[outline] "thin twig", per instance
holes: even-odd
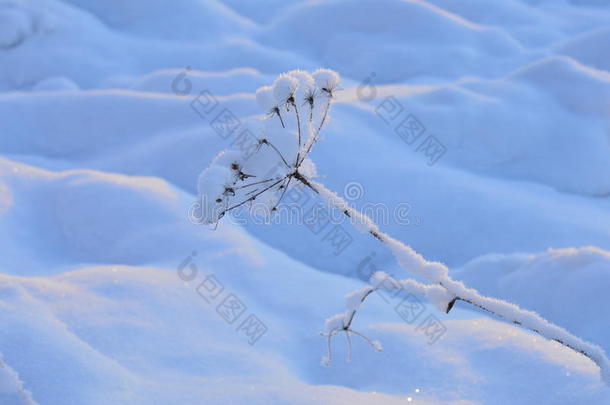
[[[235,190],[243,189],[248,187],[264,183],[269,182],[274,180],[276,179],[266,179],[268,180],[264,180],[237,187],[234,187]]]
[[[272,113],[277,114],[278,118],[279,117],[282,127],[283,128],[285,128],[285,126],[282,118],[281,115],[279,107],[278,108],[277,106],[272,109]]]
[[[348,362],[351,361],[352,357],[352,347],[350,335],[350,329],[346,330],[346,337],[348,345]]]
[[[331,362],[332,360],[332,348],[331,341],[332,337],[338,332],[333,331],[329,333],[328,334],[327,344],[328,348],[328,361]]]
[[[267,139],[262,139],[260,142],[269,146],[279,155],[285,165],[289,168],[293,167],[291,166],[290,166],[282,154],[275,145],[274,145]]]
[[[300,160],[301,144],[301,128],[300,117],[296,103],[292,99],[292,105],[293,105],[296,117],[297,124],[298,142],[298,146],[296,159],[295,166],[299,167],[298,166]]]
[[[230,211],[243,205],[246,203],[254,200],[260,195],[274,187],[276,185],[285,180],[285,177],[284,177],[266,188],[245,200],[226,209],[226,210],[222,211],[220,215],[225,215],[225,213]]]
[[[319,134],[324,124],[328,114],[330,108],[331,102],[331,98],[330,94],[327,98],[325,109],[322,119],[314,135],[301,159],[297,164],[297,170],[310,152],[312,148],[319,138]]]
[[[367,337],[361,333],[352,329],[350,329],[350,332],[355,334],[359,336],[365,340],[368,344],[377,349],[378,345],[377,345]]]
[[[348,322],[346,322],[345,327],[348,328],[350,327],[355,315],[357,311],[358,310],[353,310],[350,315]],[[363,303],[370,294],[376,290],[377,289],[373,289],[369,291],[361,298],[360,303],[361,304]]]
[[[271,210],[271,212],[275,211],[280,204],[288,188],[293,177],[291,174],[288,178],[287,184],[284,186],[283,191],[278,201],[275,205]]]

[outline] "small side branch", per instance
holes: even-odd
[[[283,198],[285,194],[289,187],[293,177],[295,177],[293,175],[289,175],[286,184],[281,186],[282,187],[283,187],[282,193],[280,197],[277,202],[271,210],[271,212],[272,212],[276,211],[278,206],[280,205]]]
[[[296,119],[297,126],[298,142],[298,146],[295,166],[299,167],[298,166],[300,160],[301,146],[302,141],[301,128],[300,116],[297,105],[296,104],[293,97],[292,99],[291,97],[291,103],[294,108]]]
[[[249,202],[253,201],[259,196],[274,187],[278,184],[282,182],[286,179],[286,176],[267,187],[262,190],[257,192],[250,197],[241,202],[234,205],[224,210],[220,213],[220,217],[224,216],[226,213],[243,205]]]
[[[320,123],[312,137],[312,138],[307,147],[300,160],[301,161],[297,161],[297,170],[310,152],[313,147],[318,140],[320,132],[327,118],[330,108],[332,97],[333,96],[328,94],[324,112]]]
[[[266,139],[263,139],[259,141],[263,144],[266,145],[270,147],[278,154],[282,161],[286,166],[286,167],[291,168],[287,161],[277,147],[270,142],[270,141]]]
[[[549,340],[557,342],[570,349],[587,357],[600,367],[602,377],[610,386],[610,363],[602,348],[578,338],[562,328],[549,322],[536,313],[521,308],[503,300],[487,297],[472,289],[467,288],[463,283],[453,280],[448,274],[448,268],[440,263],[427,261],[410,247],[386,234],[382,233],[371,219],[350,207],[345,200],[330,191],[319,183],[314,182],[299,175],[297,179],[321,196],[330,208],[339,209],[349,218],[356,218],[363,221],[364,226],[357,228],[363,228],[384,244],[396,258],[400,266],[442,288],[446,291],[448,297],[444,309],[447,314],[454,306],[457,301],[463,301],[487,312],[498,318],[519,326],[537,334]],[[358,308],[354,308],[352,313],[346,314],[344,328],[350,328]],[[361,303],[375,290],[372,286],[370,291],[362,296]]]
[[[277,106],[272,109],[272,114],[273,114],[277,115],[279,119],[283,129],[284,127],[285,129],[285,125],[283,120],[281,114],[280,110],[278,106]]]
[[[237,187],[234,187],[234,190],[238,190],[247,188],[253,186],[270,182],[271,181],[276,180],[274,179],[266,179],[268,180],[264,180],[252,183]]]

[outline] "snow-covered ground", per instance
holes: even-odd
[[[359,314],[353,327],[384,344],[381,354],[355,339],[352,362],[345,362],[347,345],[339,336],[333,342],[335,361],[327,368],[319,363],[327,348],[321,335],[326,317],[343,310],[345,294],[364,285],[362,279],[376,269],[403,277],[403,271],[375,239],[344,226],[353,241],[338,248],[323,230],[287,217],[270,226],[242,216],[223,221],[216,230],[190,223],[187,216],[196,193],[197,177],[219,151],[235,144],[237,134],[219,134],[213,120],[225,108],[247,128],[256,128],[260,116],[253,92],[286,70],[328,67],[342,74],[343,84],[323,138],[312,153],[321,181],[362,210],[373,209],[381,229],[451,268],[450,275],[485,294],[509,300],[610,351],[610,90],[610,8],[604,0],[332,0],[328,1],[162,0],[0,0],[0,405],[299,404],[610,404],[610,388],[601,381],[596,364],[571,350],[460,304],[447,316],[423,301],[419,319],[405,319],[396,312],[397,299],[374,295]],[[435,341],[418,324],[430,315],[442,322],[444,333]],[[305,213],[319,202],[312,193],[291,193]],[[444,154],[427,155],[422,143],[433,140]]]

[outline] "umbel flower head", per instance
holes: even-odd
[[[339,76],[336,72],[326,69],[320,69],[312,73],[301,70],[295,70],[279,75],[272,85],[259,88],[256,92],[256,101],[264,114],[263,131],[258,140],[256,152],[248,158],[236,150],[223,151],[215,157],[210,166],[201,172],[197,183],[199,212],[195,215],[203,224],[215,224],[229,211],[255,201],[264,205],[270,213],[276,210],[289,187],[299,182],[307,184],[309,179],[315,176],[315,165],[307,158],[319,137],[321,130],[329,120],[330,107],[340,80]]]
[[[288,106],[294,103],[294,94],[299,86],[299,82],[296,77],[292,76],[292,73],[287,73],[279,76],[275,81],[273,85],[273,94],[276,101],[278,105],[283,106]]]

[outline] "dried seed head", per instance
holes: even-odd
[[[301,70],[293,70],[287,74],[295,78],[298,82],[298,86],[294,94],[296,101],[300,105],[304,103],[306,99],[315,89],[315,82],[311,74],[305,71]]]
[[[287,104],[294,94],[298,87],[298,80],[295,78],[287,74],[283,74],[278,77],[274,83],[273,88],[273,94],[278,105],[283,105]]]
[[[337,72],[327,69],[318,69],[312,75],[315,81],[318,88],[329,95],[332,96],[334,90],[339,86],[340,82],[340,78]]]
[[[274,97],[272,87],[268,86],[260,87],[256,92],[256,99],[257,103],[264,113],[268,113],[277,107],[277,103]]]

